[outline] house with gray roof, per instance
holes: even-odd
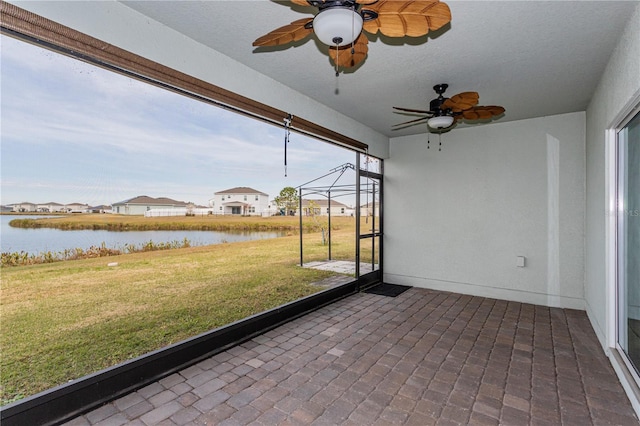
[[[66,204],[62,210],[68,213],[87,213],[89,210],[89,205],[85,203],[81,203],[76,202],[72,203]]]
[[[209,203],[213,210],[214,214],[221,215],[236,215],[259,216],[268,213],[270,207],[268,194],[249,187],[236,187],[227,190],[219,191],[214,193],[214,198],[210,199]]]
[[[112,204],[112,213],[116,214],[133,215],[145,215],[146,212],[155,209],[174,209],[178,208],[183,210],[187,208],[188,203],[183,201],[179,201],[164,197],[155,198],[144,195],[139,196],[118,202]]]
[[[42,212],[47,212],[51,213],[56,212],[61,212],[66,208],[63,204],[55,202],[49,202],[45,203],[39,204],[37,206],[37,211]]]
[[[329,204],[329,199],[302,199],[302,214],[306,216],[312,215],[323,216],[328,216],[330,212],[332,216],[353,216],[355,211],[353,208],[332,199]]]
[[[13,211],[18,212],[36,212],[37,208],[37,204],[29,202],[20,202],[22,203],[17,203],[12,205]]]

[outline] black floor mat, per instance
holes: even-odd
[[[391,297],[395,297],[401,294],[407,290],[411,288],[411,286],[397,285],[392,284],[382,283],[368,289],[364,291],[367,293]]]

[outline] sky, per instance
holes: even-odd
[[[272,200],[286,186],[296,187],[328,173],[335,167],[357,161],[355,152],[293,132],[289,136],[287,178],[284,171],[284,128],[253,119],[126,77],[6,36],[2,34],[0,60],[0,203],[4,205],[28,201],[35,203],[57,202],[63,204],[77,202],[92,205],[107,205],[137,196],[164,197],[206,205],[215,192],[237,187],[247,186],[268,194]],[[339,183],[354,184],[355,174],[349,171]],[[330,184],[326,179],[313,185]]]

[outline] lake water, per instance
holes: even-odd
[[[86,230],[61,230],[48,228],[30,229],[16,228],[9,226],[9,222],[16,218],[41,218],[46,216],[8,215],[0,215],[0,252],[19,252],[23,251],[33,254],[48,252],[58,252],[67,249],[81,248],[85,250],[92,246],[99,246],[104,242],[108,248],[121,249],[127,244],[133,244],[137,246],[153,241],[155,243],[166,243],[176,241],[182,242],[186,237],[192,246],[205,245],[274,238],[284,236],[286,232],[277,231],[257,232],[177,231],[126,231]]]

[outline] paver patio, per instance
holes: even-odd
[[[163,379],[71,421],[67,425],[338,425],[377,425],[396,424],[419,425],[525,425],[630,425],[639,423],[627,398],[600,346],[584,312],[545,307],[422,289],[412,288],[396,298],[360,293],[320,309]]]

